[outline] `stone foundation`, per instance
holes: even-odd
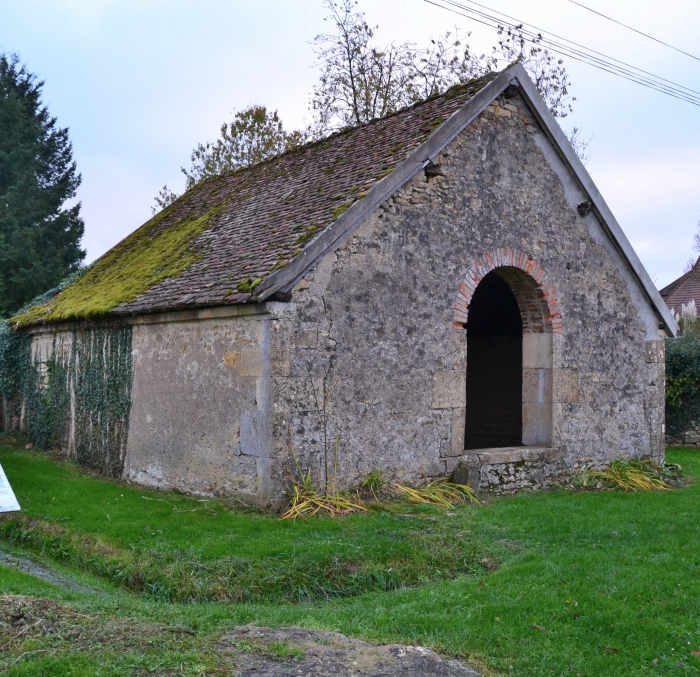
[[[537,490],[556,483],[569,474],[569,469],[564,460],[564,450],[544,447],[508,447],[504,448],[473,450],[457,459],[457,465],[453,477],[456,482],[468,484],[477,490],[495,494],[511,494],[523,490]]]
[[[666,438],[666,446],[669,447],[700,448],[700,427],[696,427],[674,436],[667,433]]]

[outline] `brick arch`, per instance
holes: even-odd
[[[458,328],[466,328],[469,306],[474,293],[478,285],[487,274],[495,270],[508,283],[516,298],[521,313],[524,333],[560,333],[562,329],[561,313],[557,296],[545,272],[540,265],[525,254],[511,248],[503,248],[488,252],[472,264],[460,286],[460,290],[454,306],[454,326]]]

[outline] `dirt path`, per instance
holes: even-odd
[[[432,651],[422,647],[392,644],[379,646],[346,637],[342,634],[314,631],[293,627],[276,629],[249,625],[236,628],[224,636],[221,650],[230,656],[238,677],[473,677],[483,676],[456,660],[441,657]]]
[[[81,592],[94,593],[99,591],[79,583],[58,572],[54,569],[38,563],[23,556],[17,555],[7,551],[0,547],[0,564],[13,567],[23,572],[34,576],[70,592]]]

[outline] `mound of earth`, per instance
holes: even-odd
[[[252,625],[237,627],[222,638],[221,651],[228,654],[240,677],[429,677],[483,677],[478,673],[457,660],[444,658],[424,647],[393,644],[377,645],[349,638],[341,634],[308,630],[296,627],[274,629]]]

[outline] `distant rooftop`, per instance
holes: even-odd
[[[691,300],[695,300],[696,305],[700,306],[700,256],[693,266],[692,269],[667,286],[660,290],[660,294],[670,309],[680,315],[681,313],[682,305],[689,303]]]

